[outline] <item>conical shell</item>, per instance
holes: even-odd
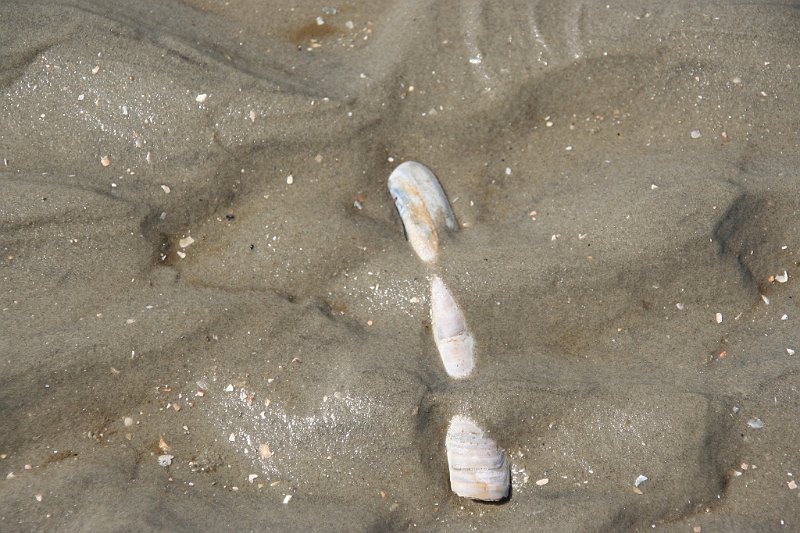
[[[454,416],[451,420],[446,439],[446,447],[451,487],[456,494],[462,497],[486,501],[497,501],[508,497],[510,486],[510,465],[505,453],[494,440],[485,436],[484,431],[472,420],[463,416]]]
[[[438,276],[434,276],[431,283],[431,314],[433,337],[445,369],[449,376],[457,379],[469,376],[474,368],[474,339],[467,327],[465,317],[449,290],[444,283]]]
[[[434,261],[438,255],[440,243],[440,233],[446,230],[458,230],[458,225],[449,202],[436,177],[426,166],[416,162],[409,161],[399,165],[388,178],[388,187],[402,221],[407,238],[417,255],[425,262]]]

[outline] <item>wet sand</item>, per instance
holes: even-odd
[[[789,531],[800,527],[799,409],[800,335],[798,151],[800,19],[790,3],[637,2],[378,2],[359,4],[175,1],[4,1],[0,21],[0,436],[0,531],[158,531],[213,530]],[[438,267],[467,316],[477,342],[477,367],[470,379],[454,381],[446,376],[430,333],[428,272],[409,247],[385,185],[391,169],[406,159],[420,161],[437,173],[462,228],[445,241]],[[444,445],[448,419],[457,413],[472,416],[510,454],[512,497],[498,505],[463,500],[450,491]]]

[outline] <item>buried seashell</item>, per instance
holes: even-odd
[[[391,174],[388,180],[388,187],[402,221],[407,238],[415,252],[424,262],[430,262],[436,259],[440,244],[440,232],[446,229],[453,231],[458,229],[457,221],[447,198],[437,178],[426,166],[416,162],[409,161],[399,165]]]
[[[462,416],[454,416],[451,420],[445,443],[447,455],[451,487],[456,494],[462,497],[486,501],[497,501],[508,497],[510,486],[510,465],[504,451],[498,447],[495,441],[485,436],[483,431],[469,418]]]
[[[467,327],[464,315],[449,290],[444,283],[438,276],[434,276],[431,283],[431,314],[433,337],[445,369],[449,376],[455,378],[463,378],[469,376],[474,367],[474,339]]]

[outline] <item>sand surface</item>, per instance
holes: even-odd
[[[612,531],[796,531],[800,526],[800,392],[800,216],[798,132],[800,121],[800,15],[794,2],[381,1],[349,3],[177,0],[2,0],[0,18],[0,531],[387,531],[391,530]],[[430,335],[428,272],[409,247],[385,185],[391,169],[404,160],[422,161],[438,175],[462,228],[445,241],[438,267],[465,312],[477,341],[477,366],[472,378],[456,382],[446,376]],[[499,505],[462,500],[450,491],[443,441],[449,418],[469,414],[509,453],[512,465],[512,497]]]

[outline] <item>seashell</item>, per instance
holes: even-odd
[[[510,465],[505,453],[494,440],[485,436],[484,432],[469,418],[462,416],[454,416],[451,420],[445,443],[447,455],[451,487],[456,494],[462,497],[486,501],[497,501],[508,497],[510,486]]]
[[[449,376],[457,379],[467,377],[472,371],[474,367],[474,339],[467,327],[464,315],[458,306],[451,293],[444,283],[438,276],[434,276],[431,283],[431,314],[433,337],[446,371]]]
[[[392,172],[388,180],[388,187],[402,221],[408,241],[422,261],[430,262],[436,259],[439,249],[439,232],[447,229],[454,231],[458,229],[457,221],[447,198],[437,178],[426,166],[416,162],[409,161],[401,164]]]

